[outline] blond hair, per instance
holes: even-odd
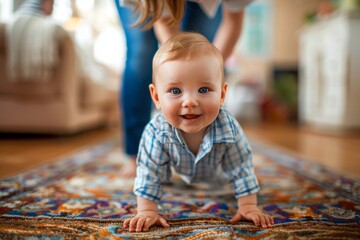
[[[185,8],[185,0],[137,0],[135,11],[139,13],[139,17],[134,26],[139,26],[144,24],[143,29],[148,29],[152,27],[154,23],[166,13],[167,20],[168,20],[167,24],[171,25],[175,25],[180,23],[184,14]]]
[[[202,35],[198,33],[188,32],[181,32],[173,36],[160,47],[156,53],[153,59],[153,82],[155,79],[156,71],[161,64],[165,62],[171,61],[184,60],[192,60],[204,56],[215,57],[219,62],[219,67],[221,71],[222,76],[221,77],[224,82],[224,63],[222,55],[218,49],[212,44]]]

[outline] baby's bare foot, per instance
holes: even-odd
[[[136,157],[129,157],[128,161],[123,165],[120,171],[120,176],[124,178],[134,178],[136,175]]]

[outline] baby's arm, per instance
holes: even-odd
[[[257,207],[257,199],[256,194],[253,194],[249,195],[238,198],[238,210],[234,217],[229,221],[233,223],[234,223],[243,219],[250,220],[254,222],[256,226],[260,226],[264,228],[271,227],[274,223],[274,221],[272,217],[260,211]]]
[[[155,224],[160,224],[164,227],[170,227],[170,226],[165,219],[158,214],[158,210],[157,203],[147,199],[145,199],[139,196],[137,196],[137,205],[138,203],[137,211],[137,215],[132,218],[128,219],[124,221],[123,226],[125,228],[129,227],[129,231],[132,232],[136,231],[137,232],[146,231],[150,228],[149,227]]]

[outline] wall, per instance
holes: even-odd
[[[314,10],[322,2],[325,0],[274,0],[273,3],[274,3],[273,24],[273,51],[272,62],[277,65],[297,64],[299,60],[299,53],[298,51],[299,47],[298,38],[300,33],[299,32],[304,25],[304,18],[306,13]]]
[[[253,5],[251,10],[247,8],[247,14],[242,38],[239,42],[234,57],[236,62],[235,66],[227,77],[229,83],[229,90],[234,90],[237,83],[245,87],[250,86],[255,87],[259,93],[257,98],[258,102],[253,105],[259,104],[261,110],[262,120],[282,122],[297,120],[297,109],[299,50],[299,38],[301,30],[305,25],[305,20],[306,14],[315,10],[325,0],[258,0],[253,3],[262,5]],[[247,101],[240,93],[231,98],[226,99],[228,103]],[[252,35],[250,34],[258,31],[262,31],[257,39],[256,34]],[[233,109],[240,109],[243,107],[239,104]],[[256,48],[256,43],[262,43]],[[258,53],[256,49],[260,50]]]
[[[269,39],[266,40],[270,42],[268,53],[261,55],[251,55],[238,46],[234,55],[237,62],[237,65],[240,70],[235,72],[236,76],[231,76],[232,78],[241,82],[243,78],[250,79],[248,78],[255,79],[261,84],[263,88],[266,88],[269,83],[273,67],[289,66],[294,67],[298,66],[299,60],[299,40],[298,38],[301,30],[305,23],[305,14],[315,10],[323,0],[262,0],[263,2],[267,2],[271,4],[269,18]],[[247,36],[243,36],[238,45],[242,45],[245,37]]]

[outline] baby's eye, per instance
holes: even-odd
[[[181,94],[181,90],[178,88],[173,88],[169,90],[171,91],[170,92],[173,94],[178,95],[176,94]]]
[[[201,87],[198,91],[200,93],[208,93],[209,92],[209,88],[205,87]]]

